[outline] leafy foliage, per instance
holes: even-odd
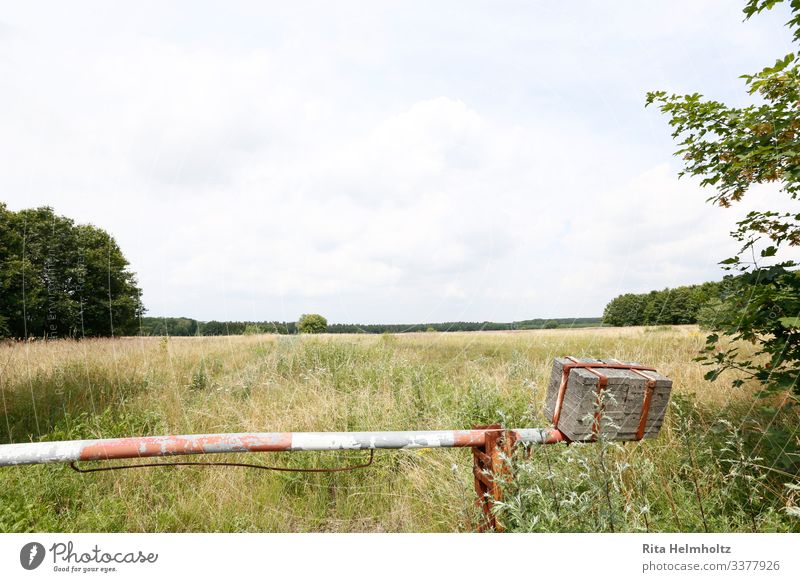
[[[622,294],[608,303],[604,311],[604,323],[615,326],[652,325],[672,325],[697,323],[700,310],[712,299],[719,296],[724,286],[724,282],[708,282],[700,285],[686,286],[656,290],[641,294]]]
[[[141,291],[127,261],[115,241],[107,232],[94,226],[76,224],[71,219],[56,215],[52,208],[44,207],[13,212],[0,202],[0,334],[15,337],[68,337],[101,336],[132,333],[136,328],[137,319],[142,313]]]
[[[139,329],[141,335],[168,336],[191,336],[198,335],[198,321],[190,318],[180,317],[141,317]]]
[[[323,333],[327,330],[327,319],[318,314],[303,314],[300,318],[297,325],[298,331],[301,333],[308,333],[312,334]]]
[[[717,192],[708,200],[724,208],[741,200],[753,185],[774,183],[789,200],[796,202],[800,188],[800,58],[792,52],[754,75],[742,75],[750,95],[759,96],[758,102],[745,107],[732,107],[717,101],[704,99],[701,94],[669,95],[662,91],[649,92],[646,105],[656,104],[670,119],[674,138],[680,142],[676,155],[681,155],[686,165],[680,175],[701,176],[701,185],[713,187]],[[766,393],[792,388],[800,394],[797,379],[800,372],[800,327],[795,324],[800,312],[800,284],[792,261],[778,258],[789,247],[800,246],[800,213],[765,209],[748,213],[731,234],[742,245],[737,255],[721,262],[725,268],[742,276],[735,278],[740,292],[729,295],[729,308],[721,309],[715,327],[720,333],[709,335],[706,348],[700,359],[712,368],[707,377],[714,380],[725,370],[734,369],[765,384]],[[773,7],[782,0],[749,0],[743,10],[747,18]],[[800,0],[789,0],[792,17],[788,24],[793,29],[795,41],[800,40]],[[742,358],[736,340],[754,342],[759,348],[754,357]],[[741,375],[734,383],[743,382]]]

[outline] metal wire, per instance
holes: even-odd
[[[105,471],[145,468],[185,466],[220,467],[239,467],[273,471],[307,473],[330,473],[351,471],[366,468],[373,465],[375,449],[370,449],[369,460],[363,464],[331,468],[301,468],[279,467],[237,462],[199,461],[194,462],[190,461],[133,464],[91,468],[87,469],[78,467],[75,460],[68,465],[75,471],[81,473],[89,473]]]

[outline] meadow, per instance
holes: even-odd
[[[553,358],[562,355],[609,357],[650,364],[674,381],[673,398],[659,438],[632,443],[602,443],[541,446],[513,455],[514,480],[506,486],[505,502],[495,509],[510,531],[800,531],[798,465],[800,414],[779,400],[754,399],[755,385],[731,388],[729,381],[706,382],[703,367],[692,360],[704,343],[704,335],[693,326],[649,328],[616,328],[530,331],[313,336],[146,337],[0,344],[0,443],[163,434],[220,432],[456,429],[497,422],[509,427],[548,426],[541,410]],[[445,532],[474,530],[477,521],[470,449],[377,451],[373,467],[353,472],[309,474],[258,471],[239,468],[174,467],[81,474],[64,465],[0,467],[0,531],[274,531]],[[364,452],[305,452],[231,455],[224,459],[296,467],[334,467],[364,462]]]

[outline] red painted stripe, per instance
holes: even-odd
[[[568,442],[566,436],[557,429],[550,429],[549,433],[544,442],[544,444],[553,444],[561,442]]]
[[[217,452],[259,452],[288,450],[291,445],[291,433],[274,433],[266,435],[247,434],[241,435],[215,435],[148,437],[138,437],[102,440],[84,447],[80,455],[80,460],[99,460],[189,454],[197,454]]]
[[[459,430],[453,431],[454,439],[453,447],[463,447],[482,446],[485,444],[486,434],[486,429],[479,429],[477,430]]]

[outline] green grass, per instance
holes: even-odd
[[[514,458],[515,476],[497,513],[511,531],[800,531],[800,518],[790,515],[798,493],[784,484],[798,482],[798,412],[753,400],[754,385],[733,389],[721,381],[711,384],[702,379],[704,369],[692,361],[704,339],[693,326],[650,330],[610,329],[365,336],[343,335],[315,337],[249,336],[206,338],[136,338],[1,345],[0,355],[0,442],[203,432],[453,429],[499,421],[508,426],[547,426],[540,410],[553,357],[566,354],[634,360],[651,364],[675,381],[674,399],[660,438],[636,443],[535,447],[527,458],[519,452]],[[236,469],[175,468],[79,474],[62,465],[0,468],[0,531],[472,531],[476,522],[470,450],[378,451],[373,467],[350,473],[298,474]],[[230,455],[224,458],[298,467],[331,467],[363,462],[364,452]]]

